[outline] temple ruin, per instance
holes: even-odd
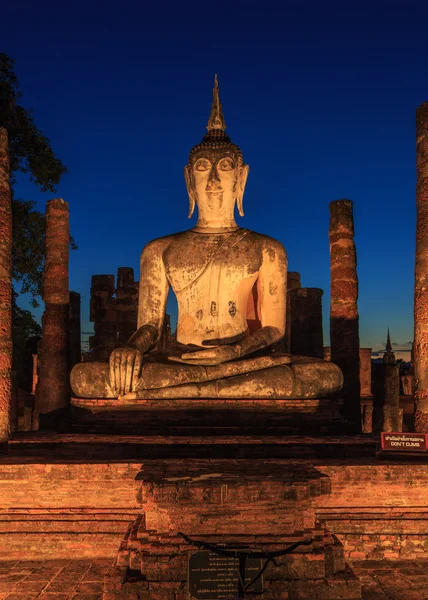
[[[140,259],[140,281],[136,281],[132,267],[120,267],[116,274],[94,274],[90,282],[90,320],[95,328],[86,353],[81,352],[81,295],[69,290],[69,206],[62,198],[49,201],[46,208],[46,248],[43,282],[43,339],[28,347],[28,389],[13,389],[11,314],[11,206],[6,130],[0,129],[0,444],[0,551],[7,561],[66,561],[58,573],[53,567],[5,577],[0,592],[9,593],[8,583],[29,594],[65,595],[72,584],[76,599],[103,600],[242,600],[257,596],[263,600],[334,599],[361,600],[365,565],[387,560],[391,572],[405,560],[428,558],[427,535],[428,509],[426,435],[428,407],[426,278],[427,180],[426,142],[428,102],[418,108],[418,217],[415,284],[415,357],[406,369],[397,362],[388,332],[385,352],[379,361],[372,361],[372,349],[360,347],[357,262],[352,201],[338,200],[330,203],[330,226],[324,237],[330,246],[330,307],[330,346],[324,346],[322,288],[304,287],[305,273],[289,271],[286,251],[279,241],[237,225],[234,208],[243,217],[243,197],[249,172],[241,150],[228,136],[216,78],[206,134],[190,151],[185,173],[191,215],[197,209],[198,221],[190,230],[155,239],[145,246]],[[170,289],[177,296],[178,316],[175,324],[166,310]],[[390,451],[379,443],[389,434]],[[416,410],[413,416],[413,362]],[[81,569],[86,560],[92,563],[81,577]]]

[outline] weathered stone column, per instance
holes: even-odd
[[[384,382],[385,400],[383,415],[383,432],[401,432],[403,423],[403,409],[399,409],[399,394],[400,388],[399,365],[395,363],[385,364]]]
[[[10,432],[10,419],[12,384],[11,378],[12,360],[12,223],[9,156],[8,135],[5,128],[0,127],[0,453],[7,451],[7,444]]]
[[[94,323],[94,336],[89,337],[90,360],[108,360],[109,355],[117,345],[116,301],[114,297],[115,285],[115,280],[114,275],[93,275],[91,282],[90,317],[90,321]]]
[[[414,305],[414,347],[415,395],[415,414],[414,423],[416,432],[428,433],[428,102],[424,102],[417,110],[416,117],[416,155],[417,177],[416,199],[417,211],[416,240],[415,278]]]
[[[372,433],[373,431],[373,405],[371,404],[366,404],[363,406],[362,425],[362,432],[365,433]]]
[[[299,355],[310,356],[323,359],[322,301],[323,290],[318,288],[294,288],[288,294],[290,301],[290,321],[291,325],[290,338],[290,350],[292,354]]]
[[[345,404],[345,412],[348,419],[355,424],[356,431],[361,431],[360,385],[359,364],[359,328],[357,302],[358,294],[358,281],[356,269],[356,253],[354,241],[354,230],[352,202],[348,200],[338,200],[330,203],[330,227],[329,231],[330,247],[331,289],[330,314],[330,334],[331,360],[341,368],[344,376],[344,386],[342,392]]]
[[[81,362],[81,301],[80,294],[76,292],[70,292],[70,301],[69,324],[69,369],[71,370],[75,364]]]
[[[372,373],[371,364],[371,356],[372,348],[359,348],[360,368],[360,378],[361,396],[372,396],[371,385],[371,371]]]
[[[67,406],[69,402],[69,302],[68,275],[69,243],[70,238],[68,205],[63,199],[53,199],[47,203],[46,216],[46,251],[43,278],[43,292],[42,296],[45,303],[45,309],[42,319],[42,337],[40,357],[39,376],[36,392],[36,407],[40,414],[47,414]]]
[[[289,353],[290,351],[291,345],[291,301],[290,292],[295,289],[301,288],[301,277],[299,272],[288,271],[287,274],[287,293],[286,324],[286,328],[283,345],[283,351]]]
[[[138,298],[138,282],[134,282],[134,270],[129,267],[122,267],[118,269],[116,287],[116,307],[118,339],[118,344],[123,344],[127,342],[137,328]]]

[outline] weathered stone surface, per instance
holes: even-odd
[[[372,348],[359,348],[360,366],[360,378],[361,396],[372,396],[371,385],[372,372],[371,367],[371,356]]]
[[[414,387],[414,374],[412,373],[408,373],[402,376],[401,377],[401,381],[403,389],[403,394],[406,395],[413,396],[415,392]]]
[[[42,319],[42,329],[43,333],[39,361],[39,377],[36,390],[36,406],[41,414],[49,413],[69,405],[69,305],[68,272],[69,241],[70,243],[68,203],[61,199],[55,199],[47,202],[46,217],[46,253],[43,277],[43,299],[45,303],[45,309]]]
[[[90,336],[89,341],[90,352],[86,358],[90,360],[106,360],[117,344],[117,326],[116,301],[114,297],[115,287],[115,280],[114,275],[93,275],[91,282],[90,317],[90,321],[94,323],[94,336]]]
[[[322,300],[323,290],[316,288],[293,288],[288,294],[290,301],[290,350],[291,354],[309,356],[323,359],[323,338],[322,315]]]
[[[301,288],[301,276],[299,272],[291,271],[287,271],[287,298],[286,321],[286,329],[284,337],[283,346],[282,350],[285,352],[291,352],[291,347],[290,345],[291,341],[291,296],[290,292],[295,289]]]
[[[163,324],[160,338],[158,343],[157,348],[161,351],[167,352],[172,342],[172,335],[170,315],[166,313]]]
[[[116,562],[118,568],[136,568],[141,574],[140,578],[135,577],[136,586],[115,569],[110,572],[114,582],[106,578],[104,590],[110,599],[132,591],[150,599],[157,591],[162,599],[168,598],[168,592],[179,589],[186,598],[187,554],[198,550],[192,539],[207,540],[214,545],[225,543],[230,547],[236,545],[264,552],[284,550],[280,560],[265,565],[263,588],[266,600],[289,597],[315,597],[319,600],[337,598],[357,598],[360,587],[356,580],[353,584],[353,595],[345,593],[350,572],[346,567],[342,543],[316,520],[314,506],[318,499],[330,492],[330,482],[309,465],[277,464],[266,461],[261,472],[259,463],[246,463],[244,472],[239,462],[228,461],[218,466],[210,462],[194,464],[192,470],[176,461],[170,464],[145,465],[141,493],[141,498],[144,515],[139,515],[130,526],[120,546]],[[287,553],[293,543],[297,545],[291,553]],[[179,532],[186,532],[187,539]]]
[[[329,232],[330,250],[331,286],[330,313],[330,335],[331,361],[337,364],[342,370],[344,377],[343,395],[345,400],[345,408],[347,416],[355,425],[357,431],[361,431],[360,386],[359,359],[359,331],[357,301],[358,295],[358,280],[356,270],[356,254],[354,240],[354,229],[352,209],[352,202],[348,200],[339,200],[330,203],[330,227]]]
[[[289,356],[281,356],[280,354],[228,363],[218,366],[189,366],[182,364],[146,363],[142,367],[141,377],[134,385],[136,398],[232,398],[312,398],[327,396],[341,389],[343,378],[341,371],[335,364],[304,357],[293,356],[291,366]],[[93,362],[76,365],[71,374],[72,389],[77,396],[84,398],[101,397],[115,399],[116,395],[109,384],[109,364]]]
[[[80,362],[82,358],[81,345],[81,320],[80,316],[81,310],[81,303],[80,294],[76,292],[70,292],[70,301],[69,324],[69,365],[70,369],[76,364]]]
[[[363,406],[362,433],[372,433],[373,429],[373,405],[369,404]]]
[[[403,410],[399,408],[400,386],[399,365],[396,363],[384,363],[384,378],[385,400],[383,411],[383,426],[382,430],[385,432],[402,432]]]
[[[138,295],[139,285],[134,280],[134,270],[129,267],[120,267],[117,272],[116,293],[116,300],[115,304],[118,336],[116,341],[120,344],[125,344],[137,329]]]
[[[413,348],[414,356],[415,384],[415,431],[428,434],[428,102],[424,102],[417,110],[416,117],[416,156],[417,178],[416,201],[417,213],[416,248],[415,273],[414,318],[414,344]]]
[[[0,452],[7,442],[10,432],[10,415],[12,384],[11,375],[12,361],[12,231],[11,195],[10,184],[8,138],[6,129],[0,126]]]
[[[394,406],[386,405],[384,406],[383,429],[384,432],[401,432],[403,428],[403,409]]]

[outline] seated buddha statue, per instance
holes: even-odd
[[[335,364],[318,359],[289,355],[275,351],[285,332],[287,281],[287,257],[283,244],[272,238],[238,226],[234,216],[236,205],[239,215],[243,216],[243,199],[249,168],[243,161],[242,151],[227,136],[216,78],[213,93],[213,101],[206,134],[201,142],[191,150],[185,176],[190,205],[189,217],[198,209],[197,225],[189,230],[159,238],[147,244],[141,253],[138,328],[125,345],[114,350],[108,362],[86,362],[76,365],[71,374],[71,387],[76,396],[83,398],[114,398],[127,396],[138,399],[187,398],[307,398],[323,397],[340,390],[343,380],[341,371]],[[176,339],[165,353],[155,350],[162,328],[170,287],[175,292],[178,307]]]

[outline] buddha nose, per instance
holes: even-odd
[[[221,182],[215,165],[213,165],[210,174],[208,178],[206,189],[208,191],[218,191],[222,189],[221,184]]]

